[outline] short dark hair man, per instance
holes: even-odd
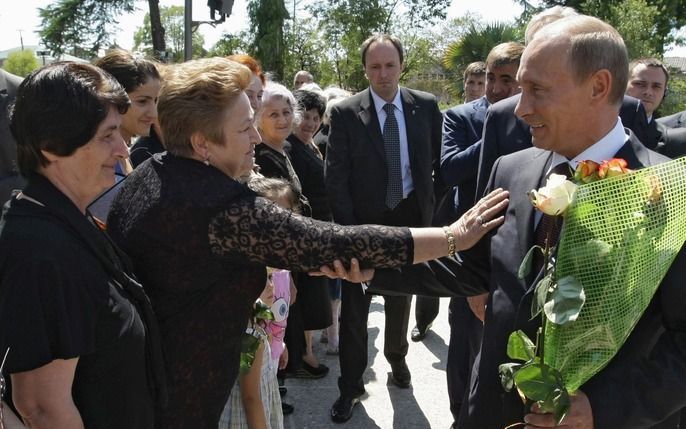
[[[399,39],[389,35],[374,35],[361,45],[362,62],[369,84],[369,88],[336,104],[331,110],[325,173],[326,189],[335,221],[342,224],[356,224],[371,223],[404,226],[431,226],[434,205],[433,178],[440,149],[442,117],[434,95],[398,86],[403,66],[403,50]],[[331,418],[336,422],[346,422],[352,415],[353,406],[364,392],[363,374],[367,367],[367,320],[371,296],[364,293],[360,285],[343,284],[339,345],[341,373],[338,383],[340,396],[331,409]],[[410,387],[411,376],[404,359],[408,351],[407,332],[411,296],[385,296],[386,327],[384,353],[392,368],[391,382],[400,387]]]
[[[484,62],[480,61],[470,63],[465,69],[463,75],[463,87],[465,103],[476,100],[484,95],[485,93],[486,66]]]
[[[439,207],[439,216],[449,216],[440,221],[456,219],[473,206],[474,201],[483,123],[488,107],[492,104],[519,92],[516,76],[524,46],[514,42],[506,42],[496,46],[489,52],[485,64],[486,80],[485,95],[473,101],[453,107],[445,112],[444,117],[441,157],[441,175],[446,185],[454,187],[444,202],[451,203],[449,208]],[[451,298],[449,311],[450,337],[446,373],[451,410],[455,422],[458,420],[465,391],[468,386],[471,367],[480,345],[483,327],[480,319],[487,295],[472,298]],[[472,312],[470,304],[475,308],[478,314]]]

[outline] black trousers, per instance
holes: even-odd
[[[423,329],[433,322],[437,316],[440,308],[440,301],[438,297],[417,296],[415,303],[415,318],[416,326]]]
[[[350,396],[358,396],[364,393],[363,374],[368,364],[368,342],[367,323],[373,288],[363,294],[361,285],[343,281],[341,293],[341,318],[339,328],[339,357],[341,373],[338,382],[341,395]],[[411,300],[411,295],[384,295],[385,330],[384,335],[384,357],[392,364],[403,362],[409,347],[407,337]],[[421,226],[421,216],[418,203],[413,192],[393,209],[384,214],[384,224],[395,226]]]
[[[474,361],[480,349],[483,332],[483,324],[470,309],[466,298],[456,297],[450,299],[449,316],[450,336],[446,369],[447,385],[451,412],[456,423],[458,419],[466,393],[470,385],[470,378]]]

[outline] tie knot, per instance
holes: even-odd
[[[386,103],[383,107],[383,108],[387,115],[391,115],[394,114],[394,105],[391,103]]]
[[[559,164],[552,169],[550,173],[555,174],[562,175],[568,178],[571,178],[573,174],[572,173],[571,167],[568,162],[564,162]]]

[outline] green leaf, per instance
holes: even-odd
[[[535,288],[534,294],[535,298],[532,301],[531,315],[531,319],[535,318],[542,310],[547,298],[549,290],[553,285],[553,281],[550,273],[543,278],[539,281]]]
[[[513,389],[514,385],[514,375],[518,369],[522,366],[522,364],[516,363],[507,363],[499,365],[499,372],[501,383],[505,391],[509,392]]]
[[[525,361],[529,361],[535,358],[535,345],[522,330],[518,330],[511,333],[508,340],[507,349],[507,353],[510,358]]]
[[[526,364],[514,373],[514,382],[520,392],[527,398],[533,401],[542,401],[544,405],[547,405],[547,401],[552,401],[556,389],[564,389],[560,372],[544,363],[534,363]]]
[[[543,255],[544,251],[539,245],[535,245],[530,248],[519,267],[518,274],[518,278],[521,280],[525,279],[531,272],[534,253],[537,248]]]
[[[553,402],[553,413],[555,417],[556,425],[559,425],[563,418],[568,414],[571,403],[570,399],[569,394],[566,388],[556,389],[552,400]]]
[[[576,320],[585,302],[585,293],[582,284],[572,276],[567,276],[559,280],[548,295],[548,299],[544,306],[544,311],[548,319],[553,323],[560,325]]]

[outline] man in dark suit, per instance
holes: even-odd
[[[440,149],[442,117],[434,95],[399,87],[399,80],[403,65],[403,49],[398,39],[388,35],[378,35],[368,38],[361,47],[362,62],[371,87],[336,104],[331,111],[325,175],[326,188],[335,222],[347,225],[369,223],[404,226],[431,226],[434,205],[434,190],[433,175],[438,166],[438,157]],[[342,288],[342,301],[339,344],[341,373],[338,383],[341,395],[332,407],[331,416],[335,422],[344,422],[351,418],[353,407],[365,390],[362,377],[367,365],[367,321],[371,295],[363,291],[361,285],[344,284]],[[386,323],[384,353],[392,368],[391,382],[400,387],[410,387],[411,376],[405,360],[408,348],[407,333],[411,296],[385,296]]]
[[[510,201],[503,224],[492,236],[484,238],[474,248],[463,253],[464,269],[483,273],[483,291],[490,290],[481,353],[474,366],[466,412],[461,414],[458,427],[462,429],[502,428],[525,419],[530,427],[555,427],[553,415],[526,411],[516,391],[505,393],[498,377],[498,365],[510,361],[506,354],[508,335],[519,328],[533,338],[540,322],[529,320],[534,273],[523,281],[518,278],[518,268],[525,254],[533,244],[537,218],[526,192],[542,186],[552,168],[565,163],[574,168],[579,161],[590,159],[597,162],[614,157],[624,158],[632,169],[664,162],[666,158],[644,147],[630,130],[625,129],[618,115],[627,79],[628,61],[625,47],[620,35],[610,26],[595,18],[580,15],[562,19],[542,28],[525,49],[518,74],[522,93],[515,112],[531,130],[533,147],[499,158],[494,164],[487,189],[502,187],[510,192]],[[572,395],[570,414],[561,422],[566,429],[676,427],[675,421],[665,421],[686,404],[686,312],[682,304],[686,298],[683,282],[686,264],[686,253],[682,248],[660,285],[655,297],[618,353],[608,365]]]
[[[23,188],[25,181],[19,173],[17,165],[17,152],[16,143],[9,129],[9,115],[8,110],[13,102],[18,88],[23,79],[19,77],[11,74],[0,68],[0,208],[10,198],[13,190]]]
[[[515,42],[507,42],[495,46],[489,53],[486,59],[486,88],[485,95],[471,102],[455,106],[444,113],[443,134],[441,153],[441,174],[445,185],[453,187],[452,191],[454,211],[451,218],[445,220],[456,220],[474,205],[476,184],[483,123],[487,110],[490,105],[519,92],[516,76],[524,46]],[[456,422],[458,418],[464,393],[467,388],[471,366],[480,346],[483,325],[480,319],[487,295],[485,294],[479,297],[461,298],[451,298],[449,310],[450,336],[447,368],[446,373],[451,411]],[[478,316],[471,310],[468,299],[478,312]]]

